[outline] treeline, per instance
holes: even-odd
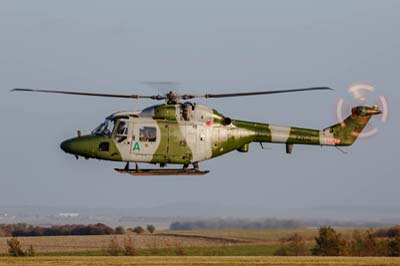
[[[125,229],[124,227],[120,226],[113,228],[101,223],[85,225],[80,224],[68,225],[56,225],[48,227],[38,226],[29,225],[24,223],[20,223],[16,224],[0,224],[0,237],[18,237],[41,236],[55,236],[78,235],[111,235],[118,234],[116,235],[124,234],[128,232],[139,234],[145,233],[146,231],[152,235],[156,230],[155,226],[150,224],[145,227],[139,226],[133,228],[129,228]]]
[[[202,220],[182,221],[180,222],[178,221],[171,223],[169,229],[172,230],[185,230],[208,229],[216,230],[229,229],[244,229],[251,230],[274,229],[284,229],[303,228],[305,227],[303,222],[295,220],[289,220],[275,219],[270,219],[255,220],[243,219],[212,219]]]
[[[47,227],[28,225],[23,223],[15,224],[0,225],[0,235],[5,236],[21,237],[22,236],[50,236],[73,235],[104,235],[119,234],[123,232],[122,228],[118,227],[114,229],[104,224],[100,223],[88,225],[59,225],[55,226]]]
[[[310,255],[317,256],[379,256],[400,256],[400,226],[396,226],[388,229],[381,229],[377,231],[370,230],[364,231],[355,230],[350,238],[346,239],[339,233],[337,233],[332,227],[321,227],[319,230],[319,234],[315,239],[315,244],[311,249],[310,247],[302,236],[298,234],[295,234],[287,239],[282,241],[280,248],[274,254],[278,256],[306,256]]]

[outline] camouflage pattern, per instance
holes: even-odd
[[[372,116],[381,113],[378,107],[359,106],[352,109],[351,115],[342,122],[322,130],[273,125],[269,124],[237,120],[233,120],[206,106],[189,103],[181,104],[165,104],[150,107],[140,112],[120,112],[113,114],[107,118],[108,123],[114,122],[115,126],[110,130],[99,131],[85,136],[78,137],[64,141],[60,146],[65,152],[84,157],[115,161],[169,164],[189,164],[210,159],[232,151],[248,152],[250,143],[282,143],[291,148],[293,144],[331,146],[348,146],[353,144]]]

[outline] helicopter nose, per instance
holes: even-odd
[[[69,139],[64,141],[60,144],[60,147],[64,152],[69,153],[74,153],[72,152],[73,142],[75,142],[75,140],[73,139]]]
[[[97,137],[91,136],[80,136],[82,137],[77,137],[65,140],[60,144],[60,148],[65,152],[77,156],[81,156],[90,158],[95,156],[96,155],[96,151],[95,147],[99,146],[98,145],[98,141]]]

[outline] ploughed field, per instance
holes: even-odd
[[[86,257],[75,257],[42,257],[20,258],[0,257],[0,266],[12,265],[25,266],[97,266],[129,265],[131,266],[138,265],[183,265],[193,266],[202,265],[218,265],[222,266],[227,265],[233,265],[237,266],[246,265],[265,265],[269,266],[278,265],[305,265],[332,266],[336,265],[345,266],[355,266],[359,265],[366,266],[394,266],[400,265],[400,258],[363,258],[341,257],[259,257],[209,257],[205,256],[195,257]]]
[[[146,234],[140,235],[130,234],[112,236],[108,235],[94,236],[56,236],[34,237],[18,237],[18,239],[21,243],[23,248],[26,249],[31,245],[32,245],[36,253],[72,252],[106,250],[109,246],[112,239],[115,239],[122,246],[127,239],[131,238],[136,249],[158,249],[178,247],[195,247],[218,246],[228,243],[227,241],[216,239],[211,239],[200,237],[187,237],[171,236],[159,234],[152,235]],[[8,248],[7,243],[8,238],[0,238],[0,254],[7,253]]]

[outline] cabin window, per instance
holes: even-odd
[[[99,151],[105,152],[109,151],[109,142],[101,142],[99,145]]]
[[[156,135],[157,129],[154,127],[141,127],[139,133],[139,140],[143,142],[155,142],[156,140]]]

